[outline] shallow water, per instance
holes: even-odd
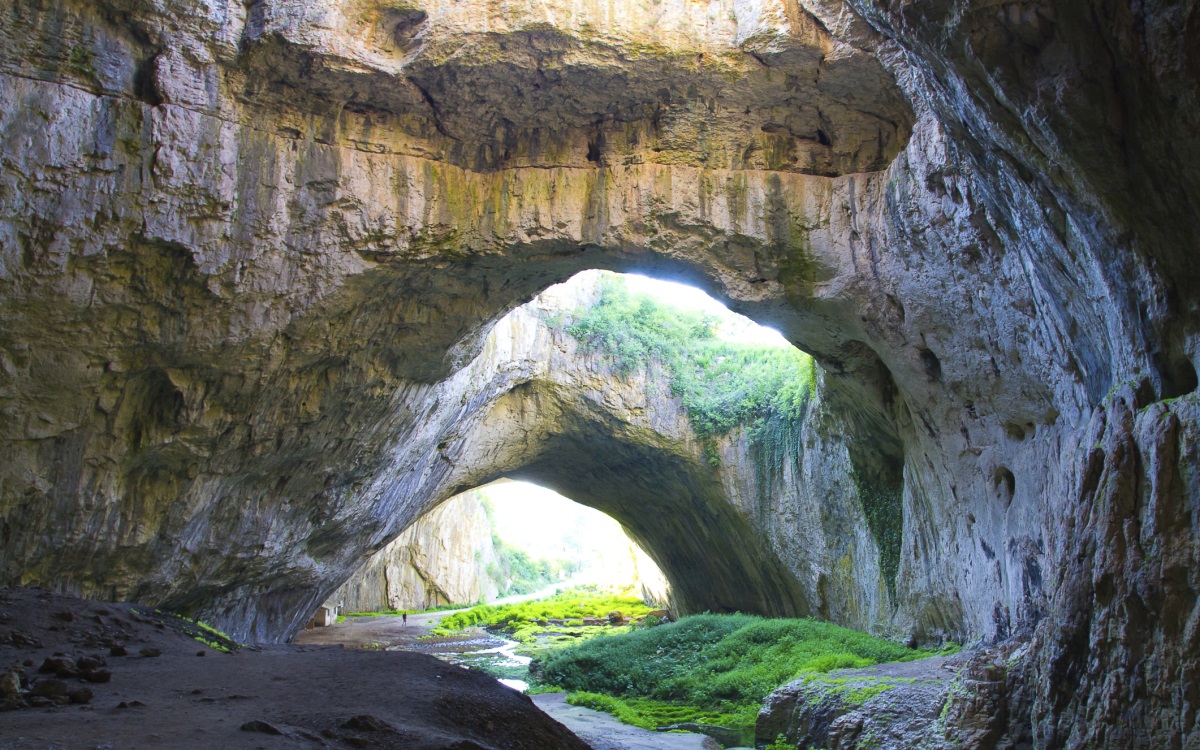
[[[523,693],[528,690],[528,683],[522,680],[503,678],[497,680],[502,684],[503,684],[513,689]]]
[[[528,682],[523,678],[527,676],[531,657],[514,653],[521,643],[500,637],[467,633],[464,638],[447,637],[439,638],[435,643],[425,642],[405,643],[388,646],[387,650],[410,651],[428,654],[453,665],[485,670],[495,675],[499,681],[511,688],[524,693],[528,688]]]

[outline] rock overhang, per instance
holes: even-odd
[[[914,116],[894,79],[871,55],[835,39],[808,12],[781,2],[653,2],[581,3],[561,8],[557,3],[396,3],[326,2],[292,14],[287,4],[265,0],[252,6],[241,45],[247,97],[269,106],[312,107],[322,100],[341,116],[342,130],[366,148],[395,147],[395,130],[406,132],[410,148],[481,172],[524,165],[592,167],[607,164],[658,163],[729,169],[764,169],[830,176],[883,169],[907,142]],[[371,131],[386,131],[388,143],[373,142]]]

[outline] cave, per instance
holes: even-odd
[[[675,549],[675,607],[808,615],[922,644],[952,639],[1013,654],[986,747],[1189,748],[1200,742],[1200,493],[1197,395],[1200,217],[1200,12],[1192,0],[1136,5],[1095,0],[993,4],[972,0],[925,4],[829,0],[382,3],[354,0],[228,2],[12,0],[0,15],[0,454],[0,586],[38,586],[95,600],[141,602],[215,623],[241,641],[284,644],[364,559],[449,496],[504,476],[530,478],[600,507],[590,483],[620,482],[629,504],[610,508],[648,549]],[[669,398],[632,417],[590,405],[577,387],[586,369],[515,356],[511,343],[543,334],[518,309],[548,288],[590,268],[687,280],[750,318],[773,326],[818,364],[819,396],[797,502],[732,505],[693,439],[639,423]],[[648,491],[665,497],[665,526],[644,513]],[[899,536],[884,556],[875,539],[882,524]],[[732,441],[720,461],[738,464]]]
[[[800,429],[781,450],[755,444],[746,425],[708,440],[699,437],[664,365],[622,372],[607,353],[588,350],[567,331],[565,316],[583,300],[594,298],[600,280],[617,278],[583,271],[498,320],[485,339],[481,356],[453,377],[468,391],[436,395],[437,403],[450,402],[454,412],[434,439],[436,459],[449,467],[430,503],[507,478],[542,486],[615,519],[664,574],[671,589],[670,608],[675,617],[700,612],[746,612],[778,617],[820,616],[865,629],[884,619],[892,607],[881,566],[876,534],[863,511],[882,495],[891,499],[899,513],[899,487],[889,497],[884,477],[899,470],[880,456],[873,473],[859,472],[855,462],[868,456],[824,403],[823,378],[815,378]],[[657,283],[646,278],[640,286],[653,291]],[[924,635],[930,638],[963,634],[941,632]],[[740,327],[740,338],[755,335]]]

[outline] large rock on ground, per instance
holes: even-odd
[[[986,750],[1031,748],[1029,691],[1024,688],[1029,645],[1011,641],[999,647],[947,657],[934,657],[913,662],[888,664],[865,669],[841,670],[808,676],[777,689],[767,698],[755,724],[756,744],[773,743],[780,738],[797,747],[821,750]]]

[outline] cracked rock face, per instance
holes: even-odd
[[[925,639],[1031,637],[1029,722],[1041,747],[1185,747],[1195,742],[1200,633],[1196,404],[1197,235],[1200,12],[1191,0],[1124,6],[1103,0],[991,5],[974,0],[879,4],[834,0],[577,4],[355,3],[16,0],[0,9],[0,427],[0,578],[114,597],[145,598],[217,616],[230,632],[280,639],[351,569],[457,484],[483,481],[437,454],[472,442],[462,418],[510,402],[509,424],[522,425],[521,396],[489,383],[455,384],[483,352],[488,327],[542,289],[585,268],[640,269],[695,281],[809,350],[826,371],[822,403],[845,437],[848,462],[898,491],[904,522],[893,609],[862,598],[854,616]],[[818,571],[789,560],[786,541],[798,526],[772,511],[774,529],[737,565],[761,570],[763,608],[843,606],[853,588],[821,598]],[[546,455],[580,456],[569,441],[546,434]],[[692,534],[735,517],[674,520]],[[556,409],[565,399],[543,384],[530,397]],[[637,459],[634,443],[620,443],[612,465]],[[833,482],[814,464],[806,481]]]

